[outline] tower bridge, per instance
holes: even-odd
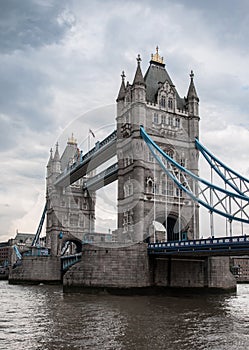
[[[152,55],[147,71],[143,76],[141,68],[141,59],[138,54],[136,70],[132,84],[125,82],[125,73],[121,74],[121,83],[117,99],[116,129],[85,154],[78,148],[77,141],[73,136],[69,138],[65,150],[60,157],[58,143],[54,155],[52,149],[47,166],[46,221],[46,243],[53,259],[59,258],[68,248],[68,257],[63,255],[62,264],[67,270],[64,277],[64,286],[93,286],[107,288],[126,288],[155,286],[202,287],[214,287],[229,288],[234,286],[234,281],[230,275],[228,256],[232,254],[246,254],[249,250],[249,239],[242,231],[233,238],[233,222],[239,222],[246,226],[249,222],[249,211],[248,180],[231,169],[209,152],[199,141],[199,99],[194,82],[194,75],[191,70],[189,87],[185,98],[181,98],[166,69],[165,64],[157,49]],[[84,242],[84,236],[95,232],[95,213],[96,191],[114,181],[118,182],[117,209],[117,228],[113,234],[113,242],[96,246],[83,244],[81,254],[79,250],[79,242]],[[210,239],[200,239],[199,216],[200,206],[206,207],[210,214]],[[210,181],[199,177],[199,155],[204,156],[211,170],[221,179],[218,185],[213,182],[213,175]],[[215,238],[214,214],[224,217],[229,227],[229,236],[222,238]],[[183,263],[172,263],[172,256],[185,259]],[[37,244],[41,228],[40,222],[33,247]],[[113,164],[106,166],[107,162],[115,158]],[[155,223],[161,223],[161,229],[157,229]],[[104,166],[104,170],[98,171],[100,166]],[[191,259],[195,258],[194,265]]]

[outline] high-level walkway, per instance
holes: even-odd
[[[87,153],[83,156],[80,162],[74,164],[63,172],[63,173],[59,175],[55,182],[55,186],[64,187],[68,186],[72,184],[77,181],[88,173],[92,171],[116,155],[116,151],[117,131],[115,130],[103,140],[101,142],[97,142],[93,148]]]

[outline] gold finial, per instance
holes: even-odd
[[[76,145],[77,145],[77,141],[76,138],[74,138],[73,132],[71,136],[71,137],[68,138],[68,140],[67,144]]]
[[[151,54],[151,60],[155,62],[157,62],[163,64],[163,57],[160,56],[158,52],[159,50],[158,45],[156,48],[156,52],[155,54]]]

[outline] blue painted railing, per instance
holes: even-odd
[[[67,269],[75,264],[81,260],[82,253],[78,253],[74,255],[62,256],[61,259],[61,268],[63,272],[67,271]]]
[[[148,243],[148,254],[163,254],[167,255],[179,253],[200,253],[207,252],[211,253],[218,252],[233,252],[234,255],[237,252],[244,251],[248,251],[249,255],[249,236],[244,235],[244,236],[221,237],[217,238],[210,238],[193,240],[179,241],[166,242]]]

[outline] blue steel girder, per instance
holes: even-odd
[[[208,209],[211,213],[215,213],[224,217],[233,222],[233,220],[249,224],[249,197],[246,196],[237,192],[232,192],[211,183],[206,180],[201,178],[179,164],[162,150],[149,136],[141,126],[140,131],[142,137],[146,143],[154,157],[162,169],[172,181],[194,201]]]
[[[202,145],[198,139],[196,139],[195,144],[197,148],[212,168],[224,182],[227,186],[228,185],[234,190],[238,193],[242,195],[249,195],[249,180],[232,169],[230,168],[226,165],[210,152],[207,148]]]

